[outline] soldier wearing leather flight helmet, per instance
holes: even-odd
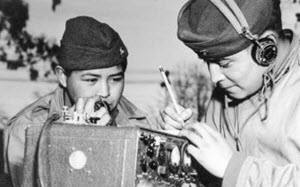
[[[190,120],[192,114],[190,109],[183,109],[180,114],[176,113],[173,106],[168,106],[164,111],[164,128],[173,130],[188,138],[191,142],[187,150],[198,162],[212,174],[223,179],[222,185],[231,187],[236,186],[300,186],[300,68],[300,46],[298,36],[290,30],[282,29],[279,0],[190,0],[182,8],[178,17],[178,38],[207,63],[212,82],[216,85],[208,108],[205,122],[194,122]],[[185,126],[181,125],[184,120]]]

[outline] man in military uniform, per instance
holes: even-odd
[[[205,168],[212,174],[223,179],[222,185],[231,187],[236,186],[248,187],[253,186],[300,186],[300,68],[300,45],[298,37],[293,31],[282,29],[279,0],[226,0],[222,1],[214,0],[190,0],[183,6],[178,17],[178,37],[202,59],[207,63],[211,78],[216,87],[208,108],[205,122],[193,122],[189,120],[192,114],[190,109],[183,109],[179,115],[172,106],[167,107],[164,112],[165,128],[175,130],[190,140],[192,144],[188,146],[187,151]],[[182,126],[182,119],[186,125]]]
[[[102,126],[108,125],[117,126],[141,126],[151,128],[145,114],[123,96],[125,72],[127,65],[127,60],[128,52],[118,33],[108,25],[86,16],[80,16],[67,20],[66,27],[61,42],[58,60],[59,64],[56,68],[56,73],[59,84],[58,88],[54,91],[36,101],[28,106],[11,119],[5,132],[5,149],[6,171],[11,177],[14,186],[20,186],[22,181],[23,164],[25,144],[25,129],[30,126],[43,126],[46,121],[55,115],[62,117],[62,110],[63,106],[67,106],[78,114],[86,117],[86,122]],[[107,106],[101,106],[95,111],[95,103],[101,99]],[[99,119],[93,121],[88,119]]]

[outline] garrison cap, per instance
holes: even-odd
[[[85,70],[102,68],[106,68],[122,64],[124,62],[126,66],[128,53],[126,48],[120,37],[117,32],[108,25],[106,23],[102,23],[91,17],[85,16],[80,16],[67,20],[65,30],[61,42],[61,46],[59,51],[58,60],[60,66],[67,70]]]
[[[248,47],[252,42],[237,32],[225,16],[220,11],[217,7],[208,0],[189,0],[182,8],[178,16],[178,38],[187,46],[197,53],[199,57],[205,60],[212,60],[232,55]],[[276,31],[283,29],[281,23],[280,0],[235,0],[235,1],[248,22],[250,32],[255,35],[259,36],[267,29],[275,27]],[[225,0],[218,0],[223,2]]]

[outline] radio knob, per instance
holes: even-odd
[[[154,146],[155,142],[154,136],[153,138],[150,134],[148,138],[149,145],[150,145]]]
[[[154,155],[154,148],[152,147],[148,147],[147,150],[146,155],[147,153],[147,157],[148,155],[151,159]]]
[[[140,140],[145,144],[143,145],[148,145],[149,144],[148,139],[148,138],[143,132],[140,137]]]
[[[158,163],[157,162],[153,160],[153,162],[152,160],[149,164],[149,167],[154,170],[156,170],[158,166]]]

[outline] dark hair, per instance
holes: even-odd
[[[123,70],[123,72],[125,72],[127,68],[127,64],[128,64],[127,58],[125,58],[123,62],[122,61],[121,66]]]

